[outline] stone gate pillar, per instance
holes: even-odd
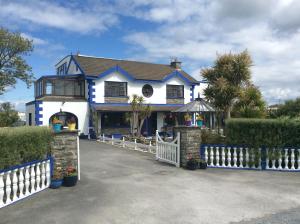
[[[198,159],[200,158],[199,149],[200,151],[201,137],[201,129],[200,127],[188,126],[177,126],[173,128],[174,133],[180,132],[180,166],[185,167],[186,167],[187,160],[187,156],[190,154],[193,158]]]
[[[51,155],[54,159],[54,169],[60,168],[63,172],[64,173],[67,167],[71,166],[75,167],[78,171],[78,175],[79,175],[80,169],[78,162],[78,138],[78,130],[74,131],[64,130],[58,133],[54,133],[54,139],[51,145]]]

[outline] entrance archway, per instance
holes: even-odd
[[[67,123],[72,119],[73,120],[75,120],[76,124],[76,129],[78,129],[78,119],[76,115],[72,113],[68,112],[60,112],[53,114],[49,119],[49,125],[53,124],[52,123],[53,118],[56,117],[63,122],[63,127],[67,127]]]

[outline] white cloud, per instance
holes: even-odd
[[[82,33],[88,33],[94,31],[103,31],[112,25],[116,24],[118,20],[117,16],[105,11],[105,5],[101,8],[97,6],[97,13],[93,11],[93,7],[87,8],[83,6],[77,7],[79,5],[66,4],[64,5],[55,3],[52,1],[44,2],[46,1],[29,1],[25,4],[21,1],[6,1],[0,0],[0,17],[6,22],[8,17],[10,22],[11,21],[19,23],[27,23],[34,26],[40,26],[49,27]]]

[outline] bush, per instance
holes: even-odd
[[[230,119],[226,121],[226,139],[228,144],[245,145],[250,147],[257,148],[263,146],[270,148],[275,147],[300,147],[300,120],[282,119]]]
[[[52,132],[50,128],[44,127],[15,127],[13,128],[0,128],[0,170],[5,169],[12,166],[17,165],[35,160],[45,159],[47,155],[50,151],[50,145],[52,138]]]
[[[209,130],[201,130],[201,144],[225,144],[226,140],[225,142],[225,138],[226,137],[222,136],[216,132],[213,132]]]

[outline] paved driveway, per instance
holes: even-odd
[[[290,173],[247,171],[239,171],[216,169],[189,171],[177,168],[155,161],[152,155],[144,153],[126,150],[95,142],[81,141],[82,180],[75,188],[61,188],[57,190],[48,189],[38,194],[6,208],[0,209],[0,223],[6,224],[31,223],[37,224],[50,223],[85,223],[90,224],[123,223],[147,224],[154,223],[172,224],[181,223],[211,223],[216,224],[240,222],[245,223],[300,223],[300,173]]]

